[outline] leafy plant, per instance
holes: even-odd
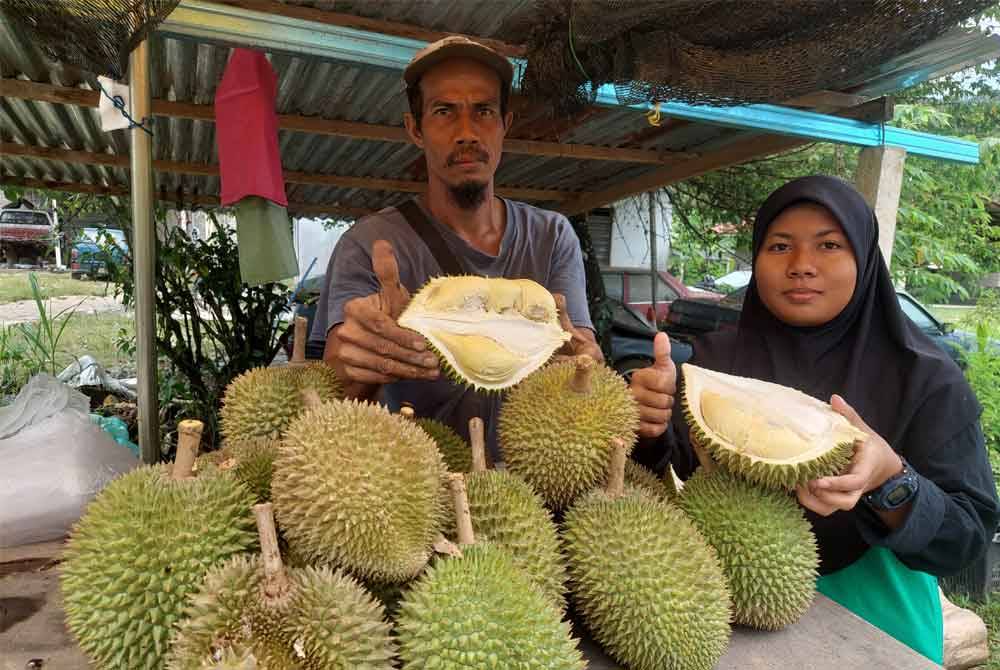
[[[0,396],[14,395],[27,380],[32,375],[38,372],[37,364],[28,358],[26,347],[17,324],[8,325],[0,324]]]
[[[30,272],[29,279],[32,295],[38,311],[38,322],[16,324],[27,345],[26,354],[37,370],[45,371],[55,376],[60,371],[57,361],[59,342],[68,323],[83,300],[75,306],[68,307],[53,315],[50,304],[45,302],[35,274]]]
[[[988,449],[995,454],[1000,455],[1000,350],[990,344],[990,338],[1000,339],[1000,291],[984,291],[976,307],[961,321],[963,326],[974,328],[977,338],[977,350],[968,354],[965,372],[970,384],[973,388],[983,409],[981,421]]]
[[[216,226],[216,231],[205,240],[191,240],[181,229],[174,229],[157,239],[157,259],[155,297],[157,319],[155,341],[157,349],[165,359],[160,381],[161,425],[167,429],[183,418],[196,417],[205,422],[205,443],[213,445],[217,432],[219,402],[227,384],[239,374],[254,367],[269,365],[279,348],[282,326],[280,319],[287,303],[288,288],[278,282],[251,287],[240,280],[237,244],[228,231]],[[111,277],[128,305],[134,302],[134,283],[129,257],[124,264],[109,266]],[[168,450],[173,441],[168,433],[164,445]],[[128,341],[120,341],[118,346],[131,347]]]

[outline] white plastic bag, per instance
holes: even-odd
[[[0,548],[62,538],[80,517],[89,501],[109,482],[117,476],[138,466],[140,461],[125,447],[117,443],[83,413],[68,409],[24,429],[12,437],[0,440]]]
[[[50,375],[42,373],[34,376],[27,382],[10,405],[0,408],[0,440],[10,437],[27,427],[67,410],[71,410],[85,416],[89,409],[89,399],[82,393],[71,388]]]

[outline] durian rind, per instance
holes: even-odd
[[[864,440],[867,436],[824,403],[795,389],[768,382],[716,372],[685,363],[682,367],[683,373],[681,399],[684,415],[698,442],[709,451],[714,460],[728,470],[750,481],[772,489],[790,490],[817,478],[840,474],[852,460],[856,440]]]
[[[554,298],[543,286],[529,279],[490,278],[474,276],[443,276],[433,278],[418,291],[398,319],[398,324],[422,334],[440,359],[443,371],[454,380],[482,391],[496,392],[513,386],[543,365],[571,336],[561,328]]]
[[[566,574],[556,525],[541,499],[527,483],[505,471],[489,470],[467,474],[465,479],[474,535],[508,551],[512,561],[540,587],[553,604],[561,610],[565,609],[565,588]]]
[[[732,595],[734,619],[736,623],[764,630],[778,630],[798,620],[813,602],[819,559],[816,540],[800,506],[787,493],[760,488],[721,470],[707,474],[701,469],[687,480],[677,502],[718,553]]]
[[[203,660],[215,656],[219,647],[236,647],[251,652],[261,670],[391,670],[395,651],[382,606],[352,577],[340,571],[324,567],[314,568],[286,569],[289,585],[288,594],[275,605],[266,604],[262,597],[262,571],[258,557],[238,556],[211,570],[198,594],[194,595],[174,638],[168,668],[172,670],[195,670]]]
[[[470,472],[472,468],[472,457],[470,445],[449,426],[436,420],[424,417],[416,419],[416,423],[435,441],[449,472],[462,473]]]
[[[622,439],[630,452],[634,444],[639,423],[638,407],[624,380],[605,365],[594,365],[590,377],[590,392],[578,393],[568,389],[577,367],[572,360],[549,365],[527,378],[510,392],[500,410],[498,434],[501,451],[508,470],[527,481],[552,510],[562,510],[575,499],[604,481],[614,438]]]
[[[247,487],[254,495],[258,503],[270,501],[270,490],[273,473],[274,459],[276,458],[279,441],[268,438],[255,437],[242,440],[229,440],[222,449],[204,454],[197,460],[199,470],[206,465],[211,465],[223,471],[228,471]]]
[[[329,402],[307,412],[289,427],[276,458],[271,492],[278,524],[294,552],[308,562],[342,567],[365,581],[403,583],[419,574],[429,559],[433,544],[441,532],[445,513],[442,489],[443,461],[432,439],[415,423],[374,404],[347,400]]]
[[[625,465],[625,484],[644,490],[660,500],[667,502],[673,500],[677,493],[674,483],[672,472],[668,471],[664,478],[658,477],[655,473],[631,459],[627,459]]]
[[[462,556],[436,560],[405,594],[396,617],[400,656],[406,670],[467,670],[475,668],[544,668],[548,670],[584,670],[585,664],[576,642],[571,636],[569,623],[561,620],[560,612],[526,574],[516,568],[507,551],[486,542],[462,548]]]
[[[162,668],[172,628],[180,619],[188,597],[198,589],[209,567],[234,555],[251,550],[257,542],[251,510],[253,495],[234,478],[203,471],[198,477],[175,481],[170,478],[170,465],[143,466],[114,480],[97,496],[74,527],[61,563],[61,586],[67,625],[86,654],[101,668]]]
[[[573,599],[588,629],[611,656],[632,670],[711,670],[727,648],[730,632],[730,597],[722,570],[714,550],[679,509],[639,489],[627,486],[623,496],[611,500],[603,491],[590,492],[566,511],[563,536]]]

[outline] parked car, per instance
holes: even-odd
[[[651,365],[654,359],[653,350],[653,338],[657,331],[638,311],[618,300],[612,300],[613,317],[611,331],[611,360],[607,363],[628,380],[632,371]],[[311,333],[317,302],[321,288],[325,282],[325,274],[306,279],[295,296],[296,315],[306,317],[308,322],[307,331]],[[678,366],[692,356],[692,349],[690,344],[671,338],[671,357]],[[305,353],[307,359],[322,359],[326,340],[309,339],[307,343]],[[291,358],[294,342],[294,330],[290,325],[284,336],[284,348],[287,356]]]
[[[638,311],[649,321],[654,321],[652,302],[652,286],[649,270],[610,267],[603,269],[601,273],[604,281],[606,293],[610,299],[619,301]],[[657,301],[655,319],[657,323],[665,321],[669,313],[671,303],[679,298],[717,301],[723,297],[722,293],[688,287],[668,272],[660,271],[658,275],[656,294]]]
[[[124,263],[128,250],[126,239],[123,231],[109,228],[94,228],[88,227],[82,229],[79,235],[73,243],[70,252],[70,264],[71,276],[75,279],[103,277],[108,275],[108,261],[116,265]],[[110,243],[106,236],[110,236]]]
[[[24,207],[12,207],[0,210],[0,260],[10,265],[35,265],[48,258],[53,250],[53,230],[52,219],[46,211],[31,209]]]
[[[738,322],[747,286],[734,290],[717,302],[711,302],[681,299],[675,302],[666,328],[671,335],[686,341],[702,333],[725,328],[735,328]],[[902,290],[896,290],[897,298],[904,314],[910,319],[961,367],[966,366],[965,353],[977,350],[978,345],[975,334],[956,329],[951,324],[938,321],[930,312],[911,295]],[[991,340],[989,346],[1000,352],[1000,341]]]

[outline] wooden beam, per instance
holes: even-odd
[[[585,160],[612,161],[662,165],[691,156],[682,152],[658,152],[641,149],[633,149],[581,144],[566,144],[509,138],[504,143],[504,153]],[[312,134],[397,143],[409,143],[409,137],[403,127],[327,119],[298,115],[278,114],[278,124],[281,129]],[[0,91],[4,97],[97,108],[99,99],[99,92],[15,79],[0,79]],[[152,113],[157,116],[215,122],[214,106],[155,99],[152,103]]]
[[[284,176],[287,183],[326,186],[340,188],[421,193],[426,189],[426,182],[307,173],[286,170]],[[0,146],[0,154],[87,165],[98,165],[129,169],[129,156],[24,145],[4,141]],[[521,200],[551,202],[558,202],[577,197],[578,193],[566,191],[496,186],[496,193],[504,197]],[[163,172],[214,177],[219,176],[220,172],[218,165],[179,161],[153,160],[153,170]]]
[[[656,170],[598,192],[593,192],[559,206],[556,209],[566,215],[571,216],[641,193],[661,188],[680,181],[720,168],[741,163],[754,158],[786,151],[811,142],[812,140],[776,135],[765,135],[748,138],[737,142],[721,150],[668,167]]]
[[[72,182],[51,181],[0,174],[0,184],[12,186],[107,196],[129,197],[130,189],[123,185],[104,186],[106,185]],[[349,218],[359,218],[375,211],[370,209],[347,206],[338,203],[326,204],[290,202],[288,208],[289,214],[301,216],[317,216],[328,215]],[[176,203],[201,207],[220,207],[218,196],[188,194],[172,197],[161,191],[157,191],[157,200],[166,203]]]
[[[270,0],[213,0],[221,4],[296,19],[413,39],[428,42],[432,42],[458,33],[437,31],[414,25],[329,11],[302,6],[281,3]],[[472,35],[464,35],[490,47],[502,55],[513,58],[524,57],[527,49],[522,45],[510,44],[499,40]]]

